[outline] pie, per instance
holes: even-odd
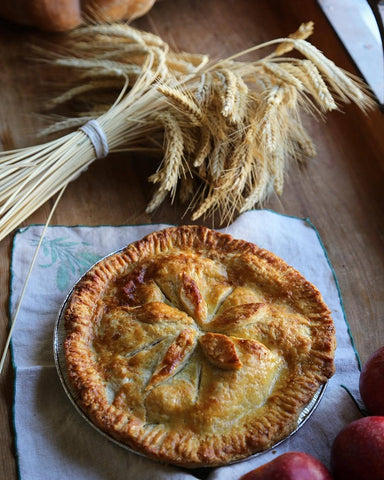
[[[200,226],[180,226],[155,232],[100,261],[75,285],[64,314],[66,334],[64,345],[68,376],[82,409],[97,427],[134,451],[163,462],[188,467],[217,466],[240,460],[271,447],[291,433],[296,428],[299,415],[318,390],[334,373],[335,330],[330,312],[319,291],[298,272],[272,253],[253,244]]]

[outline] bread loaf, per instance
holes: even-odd
[[[0,0],[0,17],[20,24],[34,26],[42,30],[57,32],[70,30],[84,23],[87,19],[102,22],[110,22],[120,20],[132,20],[147,13],[153,5],[156,0]]]

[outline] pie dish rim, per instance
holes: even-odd
[[[79,282],[100,262],[116,254],[123,252],[126,246],[109,253],[102,257],[88,268],[71,287],[60,307],[55,321],[53,337],[53,347],[55,366],[61,384],[68,398],[79,416],[99,434],[114,444],[127,451],[136,455],[153,460],[151,456],[130,447],[125,443],[113,437],[112,435],[105,431],[93,421],[82,406],[77,397],[79,396],[70,381],[67,372],[64,345],[64,340],[66,336],[65,323],[64,315],[73,292]],[[299,431],[311,417],[318,407],[324,395],[328,385],[328,381],[321,385],[308,403],[303,409],[298,419],[296,428],[286,436],[265,450],[260,451],[243,458],[231,461],[221,466],[227,466],[232,465],[250,460],[266,454],[287,441]],[[217,468],[217,466],[205,465],[200,466],[191,468]],[[176,465],[179,468],[190,468]]]

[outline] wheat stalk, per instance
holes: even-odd
[[[183,113],[188,116],[191,123],[198,126],[202,124],[203,118],[203,112],[199,107],[194,101],[192,97],[185,93],[179,88],[174,87],[170,87],[166,85],[159,85],[158,90],[166,97]]]
[[[163,125],[165,132],[164,136],[165,144],[165,153],[161,167],[158,172],[148,179],[154,183],[159,183],[158,192],[171,192],[172,197],[174,197],[179,178],[186,172],[183,166],[184,140],[180,124],[172,113],[165,111],[156,115],[154,119],[158,121]],[[156,195],[156,199],[151,202],[147,208],[147,212],[151,213],[156,207],[158,200],[163,195]]]
[[[315,154],[315,148],[301,121],[300,110],[307,110],[314,114],[335,109],[338,103],[351,101],[364,111],[372,106],[372,101],[361,82],[337,66],[306,40],[314,29],[310,21],[290,36],[269,41],[213,63],[204,55],[175,52],[159,37],[124,24],[97,25],[81,28],[69,34],[57,52],[45,51],[45,58],[58,68],[70,71],[67,91],[52,100],[51,105],[57,108],[72,101],[91,106],[76,117],[61,119],[46,129],[42,134],[61,133],[61,137],[37,146],[0,153],[0,240],[8,234],[50,198],[84,171],[97,157],[91,141],[83,131],[71,131],[95,116],[106,137],[111,152],[162,146],[164,156],[158,170],[150,178],[156,189],[147,211],[151,212],[161,204],[169,194],[173,200],[178,187],[182,198],[192,198],[189,206],[194,220],[219,210],[222,220],[231,221],[235,215],[264,202],[271,190],[282,193],[285,173],[291,160],[302,161]],[[239,61],[241,55],[258,52],[262,49],[273,51],[252,61]],[[285,55],[295,49],[303,58],[290,58]],[[116,100],[110,105],[111,93]]]

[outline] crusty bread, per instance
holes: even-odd
[[[70,30],[82,24],[88,19],[104,22],[110,22],[120,20],[131,20],[145,14],[153,5],[156,0],[45,0],[0,0],[0,17],[20,24],[34,26],[42,30],[49,31],[58,32]]]

